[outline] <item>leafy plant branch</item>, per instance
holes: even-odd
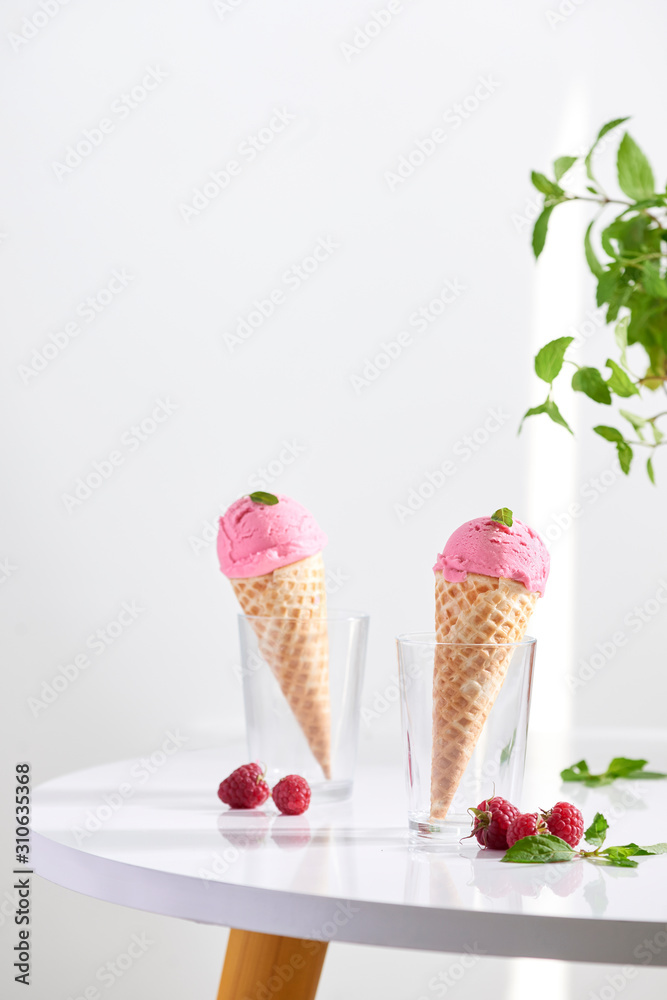
[[[657,193],[653,171],[644,153],[626,131],[617,151],[617,174],[620,191],[628,197],[610,197],[594,174],[594,154],[602,137],[629,119],[620,117],[603,125],[585,158],[586,194],[566,190],[560,182],[581,157],[563,156],[554,160],[554,180],[534,170],[531,175],[533,185],[544,195],[544,207],[533,228],[532,247],[537,260],[545,247],[550,217],[557,206],[576,201],[594,203],[599,207],[584,235],[584,255],[589,268],[597,280],[596,305],[606,307],[606,323],[613,324],[617,360],[609,356],[605,364],[609,375],[592,366],[581,366],[565,356],[574,338],[564,336],[545,345],[535,357],[535,372],[549,387],[545,402],[528,409],[523,419],[543,413],[572,434],[572,430],[553,398],[554,381],[561,375],[565,362],[574,365],[571,387],[600,405],[609,406],[616,400],[637,396],[643,399],[661,388],[667,395],[667,190]],[[646,466],[650,480],[655,483],[653,457],[656,449],[666,444],[665,432],[657,425],[667,414],[663,409],[648,418],[619,407],[623,430],[601,423],[592,430],[615,445],[623,472],[629,474],[636,447],[650,448]],[[604,211],[611,205],[623,208],[598,234],[603,259],[593,247],[592,232]],[[628,347],[635,345],[643,349],[642,376],[632,371],[627,360]],[[625,424],[631,425],[635,436],[630,437]]]

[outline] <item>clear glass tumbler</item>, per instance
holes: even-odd
[[[405,741],[409,827],[418,837],[449,842],[456,841],[470,832],[471,822],[467,809],[495,793],[515,802],[520,798],[525,766],[527,734],[536,645],[536,639],[526,637],[521,643],[485,645],[477,644],[436,643],[434,633],[413,633],[397,637],[403,737]],[[454,655],[457,663],[465,663],[465,657],[475,658],[487,649],[496,662],[508,666],[505,678],[463,774],[445,819],[432,817],[431,800],[431,782],[433,731],[434,673],[436,661]]]
[[[311,786],[314,800],[329,801],[344,799],[351,795],[356,761],[361,698],[369,619],[367,615],[354,612],[329,610],[326,619],[281,619],[239,615],[242,678],[249,759],[261,761],[267,768],[267,779],[271,785],[287,774],[295,773],[304,776]],[[328,660],[329,693],[320,686],[308,687],[308,678],[323,658]],[[330,712],[330,735],[327,740],[327,708]]]

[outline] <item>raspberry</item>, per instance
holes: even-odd
[[[495,850],[506,850],[508,846],[507,841],[507,831],[514,818],[519,815],[519,809],[500,796],[495,796],[480,803],[476,810],[470,810],[473,815],[473,826],[472,833],[477,839],[481,846]]]
[[[235,809],[247,809],[256,807],[265,802],[269,795],[269,786],[263,779],[264,775],[261,766],[257,763],[252,763],[241,766],[234,771],[219,785],[218,796],[222,802]]]
[[[517,841],[525,837],[547,832],[547,828],[544,820],[539,817],[537,813],[530,814],[520,814],[513,820],[507,832],[507,841],[508,847],[512,847]]]
[[[575,805],[565,802],[558,802],[551,810],[543,814],[549,832],[567,842],[572,848],[576,848],[582,838],[584,830],[584,820],[581,812]]]
[[[303,813],[307,810],[310,803],[311,795],[310,787],[305,779],[297,775],[288,775],[277,783],[272,792],[274,803],[281,813],[288,815],[298,815]]]

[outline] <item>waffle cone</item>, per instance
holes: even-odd
[[[466,580],[452,583],[446,580],[441,571],[436,571],[436,638],[438,643],[489,644],[476,650],[464,649],[453,646],[436,646],[434,670],[431,788],[431,815],[435,818],[445,818],[480,735],[505,678],[513,650],[493,645],[521,642],[538,597],[514,580],[469,573]]]
[[[230,580],[244,613],[248,616],[262,616],[250,622],[257,636],[260,653],[273,672],[326,778],[330,778],[331,735],[325,577],[322,553],[311,556],[262,576]]]

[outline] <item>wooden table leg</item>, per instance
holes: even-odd
[[[327,942],[304,940],[240,930],[232,928],[229,938],[217,1000],[300,1000],[314,1000],[327,948]]]

